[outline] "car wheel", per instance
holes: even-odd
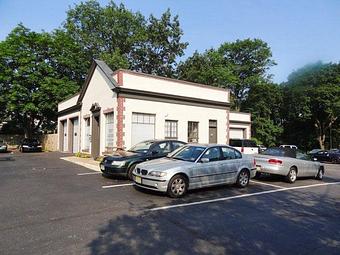
[[[245,188],[249,183],[250,177],[249,171],[245,169],[242,169],[237,178],[236,185],[241,188]]]
[[[324,175],[324,171],[323,168],[320,167],[318,171],[318,173],[316,177],[317,180],[322,180]]]
[[[128,179],[133,180],[133,172],[136,167],[137,164],[132,164],[128,169],[128,171],[127,175]]]
[[[182,175],[174,175],[170,180],[168,186],[167,193],[170,197],[174,198],[178,198],[183,196],[186,194],[188,187],[188,182],[186,178]]]
[[[289,171],[287,176],[286,177],[286,181],[289,183],[294,183],[296,181],[297,177],[297,171],[293,166]]]

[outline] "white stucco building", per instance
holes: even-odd
[[[94,59],[86,80],[80,92],[72,97],[58,104],[58,116],[59,150],[67,152],[84,152],[89,153],[94,157],[111,152],[117,149],[126,149],[143,140],[154,139],[174,138],[185,142],[214,143],[228,144],[229,138],[250,138],[250,132],[251,118],[249,113],[238,113],[230,111],[230,91],[220,88],[125,70],[118,70],[114,72],[102,61]]]

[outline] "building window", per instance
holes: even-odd
[[[114,145],[114,114],[112,113],[107,113],[109,114],[105,114],[105,146],[107,150],[112,150]]]
[[[90,127],[90,118],[86,118],[84,119],[85,123],[85,128],[84,145],[84,149],[85,151],[89,151],[91,138]]]
[[[178,122],[173,120],[166,120],[165,123],[165,138],[170,139],[177,139],[178,137],[177,129],[178,125]]]
[[[198,124],[200,123],[196,122],[193,122],[189,121],[188,124],[188,142],[190,142],[197,143],[199,138],[198,135]]]

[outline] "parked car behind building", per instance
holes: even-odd
[[[24,138],[19,146],[19,150],[22,152],[33,152],[33,151],[37,152],[42,151],[42,146],[39,140],[37,139],[33,139],[25,138],[25,140]]]
[[[330,151],[322,150],[318,152],[313,154],[312,156],[313,160],[323,162],[340,163],[340,151],[339,149],[336,149],[332,150],[328,150]]]
[[[257,171],[256,176],[259,177],[263,173],[285,176],[287,182],[292,183],[296,181],[297,177],[314,177],[317,179],[321,180],[323,177],[325,169],[324,170],[324,165],[318,162],[312,161],[310,156],[299,151],[294,149],[288,148],[269,148],[261,154],[255,156]]]
[[[174,140],[149,140],[137,144],[127,151],[118,151],[109,156],[104,157],[100,164],[100,168],[104,175],[111,176],[123,176],[132,179],[132,172],[137,164],[145,161],[159,158],[164,157],[169,153],[186,143],[180,141]]]
[[[167,157],[162,159],[154,160],[138,164],[133,173],[135,184],[139,187],[166,193],[171,197],[179,197],[184,196],[189,189],[194,189],[216,185],[236,183],[239,187],[243,188],[248,185],[250,178],[254,177],[256,172],[254,157],[249,155],[243,155],[237,150],[226,145],[218,145],[214,144],[210,145],[191,144],[183,146],[172,153]]]
[[[241,152],[245,154],[255,154],[259,153],[259,148],[256,143],[257,142],[247,139],[230,139],[228,144]]]

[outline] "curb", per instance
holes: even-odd
[[[61,157],[60,159],[76,164],[81,166],[85,167],[94,171],[101,172],[100,167],[99,169],[99,164],[98,162],[98,166],[97,166],[87,163],[77,161],[73,161],[75,160],[69,157]]]

